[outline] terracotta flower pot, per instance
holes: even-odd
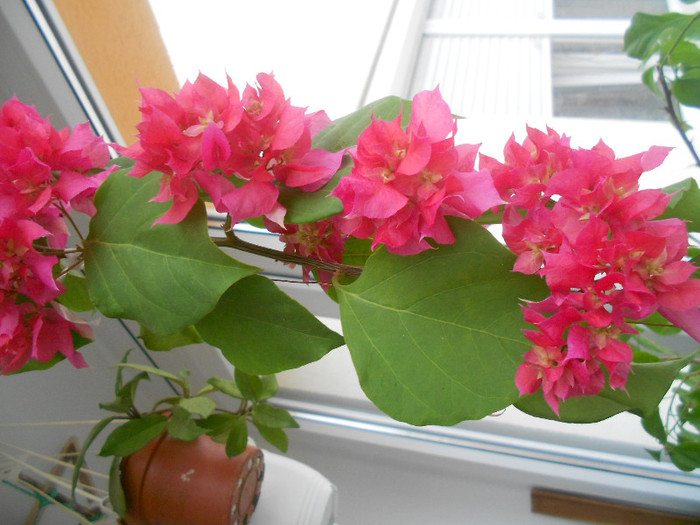
[[[230,459],[226,456],[224,444],[216,443],[207,436],[202,436],[193,442],[186,442],[175,439],[165,433],[138,452],[124,459],[122,463],[122,482],[129,511],[127,525],[242,525],[249,522],[259,496],[264,470],[263,451],[251,445],[241,454]]]

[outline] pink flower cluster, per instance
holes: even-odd
[[[286,224],[282,227],[266,219],[266,226],[269,231],[280,234],[280,240],[285,243],[285,252],[308,258],[338,263],[342,263],[345,250],[345,243],[348,236],[342,233],[337,223],[339,219],[334,217],[318,221],[302,224]],[[334,272],[319,269],[318,274],[319,283],[324,289],[328,289],[333,278]],[[303,280],[308,283],[311,279],[311,267],[304,265],[303,270]]]
[[[169,211],[156,222],[177,223],[185,217],[197,200],[201,189],[207,193],[218,211],[230,214],[233,224],[249,218],[264,216],[281,225],[286,211],[278,201],[280,185],[307,191],[315,191],[328,182],[339,168],[343,153],[333,153],[311,147],[312,138],[330,122],[324,111],[306,115],[306,108],[293,107],[273,75],[260,73],[257,77],[258,87],[247,86],[241,95],[229,77],[227,88],[200,74],[194,83],[187,82],[174,97],[158,89],[142,88],[142,121],[138,126],[139,142],[120,151],[137,161],[130,174],[139,177],[155,170],[162,173],[160,193],[152,200],[160,202],[173,201]]]
[[[429,238],[440,244],[452,244],[455,239],[445,219],[449,215],[473,219],[488,209],[502,202],[487,171],[473,171],[478,146],[453,144],[456,123],[447,104],[437,89],[419,93],[413,98],[411,119],[405,130],[401,127],[401,114],[393,121],[373,120],[371,124],[359,137],[356,150],[353,154],[354,166],[351,174],[343,178],[333,194],[344,203],[344,216],[340,224],[342,232],[362,239],[373,238],[372,249],[383,243],[390,252],[401,255],[415,254],[430,248]]]
[[[669,151],[665,148],[655,147],[644,153],[620,159],[602,142],[590,150],[570,148],[568,139],[551,130],[544,132],[528,128],[528,135],[521,146],[512,137],[505,148],[505,164],[482,155],[481,166],[490,170],[500,195],[506,202],[503,219],[503,236],[508,246],[517,256],[514,270],[543,276],[552,294],[546,300],[524,306],[525,319],[537,328],[524,333],[534,345],[517,371],[516,382],[521,394],[536,392],[541,388],[546,401],[557,414],[560,402],[574,396],[595,395],[603,389],[607,381],[612,388],[624,388],[632,359],[632,349],[618,336],[636,332],[627,322],[644,319],[656,311],[680,321],[696,318],[700,301],[700,280],[690,278],[696,268],[684,259],[687,253],[688,239],[685,223],[677,219],[654,220],[665,211],[671,197],[660,190],[640,190],[638,183],[641,173],[659,166]]]
[[[37,244],[49,249],[65,249],[68,238],[66,215],[73,209],[92,215],[95,211],[93,201],[96,189],[111,171],[104,169],[109,160],[109,152],[106,144],[92,133],[88,124],[76,126],[72,132],[68,128],[58,131],[33,108],[13,98],[0,107],[0,373],[10,373],[21,369],[31,358],[44,363],[60,352],[76,367],[88,366],[74,347],[72,331],[86,337],[92,337],[91,329],[54,301],[65,289],[54,277],[53,272],[59,257],[38,251]],[[95,175],[90,174],[95,167],[101,171]]]

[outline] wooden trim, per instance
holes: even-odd
[[[148,0],[53,0],[56,7],[114,120],[127,145],[134,141],[136,132],[135,125],[142,119],[137,104],[141,97],[137,87],[157,87],[172,93],[180,88]]]
[[[628,503],[588,497],[542,489],[533,489],[531,495],[531,509],[533,513],[542,514],[575,520],[582,522],[601,523],[612,525],[681,525],[700,524],[700,515],[693,516],[662,511],[656,509],[634,505]]]

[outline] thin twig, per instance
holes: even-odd
[[[52,248],[38,243],[34,243],[33,247],[35,250],[43,255],[51,255],[56,256],[60,258],[64,258],[71,254],[82,253],[83,251],[82,247],[78,246],[71,248],[60,249],[56,248]]]
[[[309,267],[318,270],[345,274],[351,276],[357,276],[361,275],[363,268],[360,266],[349,265],[300,256],[300,255],[288,253],[282,251],[260,246],[243,240],[236,236],[233,230],[227,230],[225,238],[217,237],[212,237],[212,241],[218,246],[236,249],[282,262],[292,264],[297,264]]]
[[[66,218],[71,224],[83,244],[85,240],[80,230],[77,225],[72,218],[63,205],[59,200],[58,202],[54,202],[54,205],[63,213]]]
[[[83,264],[83,260],[79,258],[79,260],[69,266],[61,271],[56,277],[56,280],[59,280],[69,273],[73,270],[79,267]]]
[[[669,116],[673,125],[680,134],[683,141],[689,150],[696,164],[700,167],[700,158],[686,134],[681,121],[675,110],[671,92],[663,72],[663,66],[659,65],[656,69],[659,76],[659,82],[663,92],[666,105],[665,109]]]

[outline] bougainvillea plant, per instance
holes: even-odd
[[[364,392],[387,415],[407,423],[451,425],[466,419],[479,419],[513,404],[531,415],[574,422],[597,421],[627,410],[643,416],[654,412],[676,374],[691,358],[650,360],[633,351],[629,337],[651,320],[679,327],[697,340],[700,323],[700,282],[688,257],[688,228],[698,228],[682,214],[693,195],[638,187],[641,174],[660,166],[669,150],[659,147],[622,159],[602,142],[590,149],[573,148],[565,134],[528,128],[525,141],[508,140],[502,161],[478,154],[478,146],[455,143],[458,122],[437,88],[419,93],[410,101],[387,97],[332,123],[323,112],[310,114],[290,103],[272,74],[259,74],[256,87],[221,86],[202,75],[173,95],[154,89],[143,89],[138,140],[110,162],[107,146],[84,126],[58,132],[32,108],[13,98],[0,109],[0,269],[0,368],[6,373],[45,367],[65,358],[78,368],[88,364],[90,331],[75,312],[97,309],[105,316],[136,320],[142,327],[146,344],[157,348],[202,341],[218,347],[235,368],[252,375],[272,374],[314,361],[347,343]],[[301,265],[308,285],[318,283],[339,304],[343,335],[333,332],[254,267],[232,258],[230,249],[253,249],[236,236],[236,224],[246,221],[280,235],[286,249],[265,253],[281,262]],[[220,235],[210,239],[205,202],[227,217]],[[89,232],[77,231],[75,212],[90,214]],[[491,224],[502,224],[503,243],[488,230]],[[75,245],[67,246],[68,230],[75,229]]]

